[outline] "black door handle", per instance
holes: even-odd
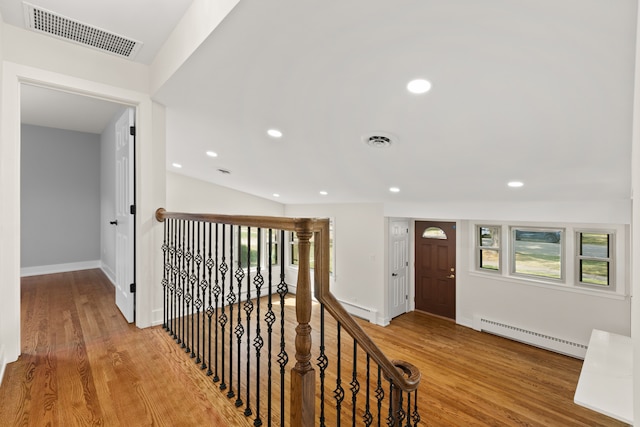
[[[118,225],[118,221],[116,220],[108,222],[112,225],[116,225],[116,226]]]

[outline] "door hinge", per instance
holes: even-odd
[[[408,295],[405,295],[405,300],[408,300]]]
[[[135,205],[130,205],[130,213],[131,215],[135,215],[136,214],[136,210]]]
[[[135,130],[136,130],[135,126],[130,126],[130,134],[131,136],[135,136]]]
[[[131,283],[130,286],[130,291],[131,293],[135,293],[136,291],[136,287],[135,283]]]
[[[407,260],[405,263],[406,266],[409,266],[409,264]]]

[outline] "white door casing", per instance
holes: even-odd
[[[407,312],[408,308],[408,296],[409,232],[408,234],[409,223],[407,219],[389,220],[389,250],[390,254],[389,261],[389,295],[388,299],[389,313],[389,318],[393,318],[398,316]]]
[[[128,108],[118,120],[115,128],[116,140],[116,230],[116,304],[127,321],[131,323],[135,320],[135,297],[131,290],[131,286],[134,282],[134,229],[135,217],[130,208],[135,205],[134,196],[134,138],[130,130],[134,125],[134,108]]]

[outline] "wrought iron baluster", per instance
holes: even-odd
[[[207,257],[204,265],[206,266],[207,271],[208,285],[206,293],[208,297],[208,303],[206,311],[208,322],[208,328],[207,351],[208,356],[207,363],[207,376],[211,376],[213,372],[211,368],[211,359],[212,323],[212,318],[215,311],[212,302],[212,294],[213,290],[212,286],[212,270],[215,264],[212,258],[212,224],[208,223],[206,227],[205,234],[206,235],[208,230],[208,238],[205,238],[208,249]],[[204,333],[203,335],[203,341],[204,339]],[[204,340],[203,345],[204,347]]]
[[[352,380],[350,383],[350,389],[352,393],[352,425],[355,426],[356,424],[357,395],[360,389],[360,385],[357,376],[357,341],[353,338],[353,361]]]
[[[366,359],[366,396],[365,411],[363,416],[363,420],[366,427],[368,427],[372,424],[373,420],[372,414],[370,410],[370,398],[371,400],[370,391],[371,385],[370,380],[371,382],[370,371],[370,356],[367,352]]]
[[[284,250],[284,231],[282,229],[280,243],[281,248],[280,267],[280,280],[277,289],[280,299],[281,310],[280,317],[281,336],[280,341],[280,351],[278,355],[278,362],[280,366],[280,413],[285,415],[285,368],[288,362],[288,355],[285,348],[285,298],[288,292],[288,287],[285,281]],[[284,427],[284,417],[281,415],[281,426]]]
[[[191,358],[196,357],[192,349],[193,345],[194,331],[193,313],[194,309],[194,285],[195,285],[193,265],[193,221],[189,221],[187,224],[187,250],[186,254],[187,258],[187,271],[188,277],[187,292],[186,296],[187,300],[189,316],[187,318],[187,330],[186,334],[187,340],[187,344],[185,350],[186,353],[191,353]]]
[[[241,315],[242,311],[241,309],[242,301],[242,282],[246,274],[245,273],[241,261],[242,246],[241,241],[241,233],[242,227],[238,227],[237,235],[238,237],[238,256],[236,274],[235,274],[237,286],[237,323],[234,331],[236,336],[237,352],[237,397],[235,403],[236,407],[242,406],[243,402],[241,398],[241,347],[242,339],[245,333]]]
[[[394,387],[393,382],[389,381],[390,386],[389,391],[389,413],[387,419],[387,423],[388,427],[396,427],[396,412],[394,403]]]
[[[230,398],[235,397],[235,393],[233,389],[233,361],[234,363],[233,355],[234,339],[233,312],[234,304],[237,300],[237,298],[233,288],[233,275],[231,273],[229,291],[227,298],[229,313],[229,386],[229,390],[226,396]],[[234,264],[233,259],[234,251],[233,247],[234,237],[234,229],[233,225],[230,225],[230,241],[229,243],[230,265],[232,269]]]
[[[180,220],[179,237],[181,240],[178,252],[180,263],[180,284],[178,298],[179,296],[179,311],[178,316],[179,320],[178,331],[178,338],[177,342],[181,344],[181,348],[185,347],[183,336],[185,330],[184,325],[185,312],[184,309],[185,301],[184,303],[185,280],[186,275],[185,270],[184,247],[184,232],[185,220]]]
[[[226,358],[225,347],[225,328],[228,320],[225,311],[225,296],[226,274],[228,270],[225,253],[226,230],[226,226],[222,224],[222,257],[219,265],[219,269],[221,277],[221,313],[218,319],[221,329],[220,341],[221,345],[221,353],[222,357],[221,364],[221,369],[222,375],[220,387],[221,390],[225,390],[227,387],[225,380],[225,362]]]
[[[377,386],[375,392],[377,403],[377,423],[378,427],[382,426],[381,425],[382,417],[382,403],[384,399],[385,394],[382,385],[382,371],[380,366],[378,364],[377,371]]]
[[[196,308],[196,352],[196,363],[199,364],[201,369],[205,369],[207,365],[203,363],[204,355],[202,352],[204,351],[204,346],[201,347],[201,329],[200,320],[202,316],[202,328],[205,328],[205,310],[203,310],[205,296],[204,292],[207,287],[207,282],[204,273],[203,257],[201,251],[201,236],[202,230],[201,223],[198,220],[196,230],[196,254],[194,259],[196,274],[196,285],[197,291],[195,304]],[[202,331],[202,336],[204,340],[204,331]]]
[[[417,388],[414,392],[414,406],[413,411],[411,414],[412,421],[414,422],[414,427],[417,427],[419,422],[420,422],[420,416],[418,410],[417,401],[418,403],[418,392]]]
[[[174,327],[175,321],[175,312],[176,296],[175,294],[177,277],[176,258],[176,254],[175,237],[176,233],[175,226],[175,220],[170,218],[168,224],[170,231],[170,245],[169,250],[171,262],[171,277],[169,286],[171,303],[170,301],[169,316],[169,334],[175,339],[176,336]]]
[[[166,221],[163,225],[163,243],[161,247],[163,254],[163,277],[161,283],[163,290],[163,329],[168,330],[167,306],[168,290],[168,269],[170,268],[168,260],[169,253],[168,252],[168,245],[167,241],[168,233],[168,224]]]
[[[262,422],[260,418],[260,393],[261,389],[260,385],[261,359],[261,350],[264,344],[263,338],[261,334],[260,309],[261,303],[261,289],[264,284],[264,280],[261,269],[262,265],[262,261],[261,257],[262,251],[262,229],[258,228],[257,255],[257,260],[256,273],[254,279],[254,285],[256,289],[256,336],[253,343],[256,355],[256,414],[254,421],[254,427],[258,427],[262,425]],[[250,363],[247,361],[247,384],[249,381]],[[249,407],[249,388],[247,388],[247,407]]]
[[[245,312],[246,322],[246,326],[245,330],[246,336],[246,399],[244,415],[248,416],[252,415],[252,411],[250,407],[250,376],[251,368],[250,370],[251,352],[251,333],[250,321],[253,308],[253,303],[251,299],[251,227],[247,227],[247,252],[246,250],[247,261],[246,268],[247,288],[245,301],[243,307]]]
[[[320,354],[317,359],[319,368],[320,388],[320,404],[319,427],[325,427],[325,377],[325,373],[329,363],[325,351],[325,309],[324,304],[321,304],[320,309],[320,347],[319,345]]]
[[[219,329],[219,325],[217,321],[215,322],[214,345],[214,351],[215,367],[213,373],[213,381],[217,382],[220,380],[218,372],[219,359],[218,354],[218,348],[219,350],[218,341],[219,337],[218,333]],[[221,291],[219,280],[219,271],[216,267],[215,272],[215,280],[213,288],[214,302],[214,314],[217,319],[219,310],[219,298]],[[219,236],[219,226],[216,222],[215,227],[215,258],[216,262],[220,263],[218,242]],[[211,223],[210,225],[210,233],[211,231]],[[208,366],[212,366],[210,362]]]
[[[269,255],[268,270],[268,297],[267,312],[265,315],[265,319],[267,326],[267,382],[267,425],[271,427],[272,409],[272,340],[273,324],[275,323],[276,317],[273,311],[272,297],[273,289],[272,259],[273,251],[273,230],[269,228],[268,236],[269,244],[268,251]]]
[[[336,387],[334,391],[334,397],[336,401],[336,426],[340,427],[341,423],[341,414],[342,404],[344,397],[344,390],[341,384],[342,383],[341,374],[341,325],[338,321],[337,326],[336,340],[337,342],[337,364],[336,383]]]

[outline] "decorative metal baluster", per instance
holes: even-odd
[[[241,237],[241,227],[238,227],[238,257],[236,273],[237,293],[237,324],[234,331],[236,336],[237,350],[237,397],[235,403],[236,407],[242,406],[243,402],[241,398],[241,348],[242,338],[245,332],[242,323],[241,310],[242,296],[241,292],[242,286],[242,282],[245,276],[244,268],[241,263],[241,252],[242,246],[240,241]]]
[[[187,244],[188,245],[187,258],[188,263],[187,272],[189,273],[188,280],[190,287],[187,294],[187,302],[189,306],[189,316],[187,319],[187,338],[188,336],[187,346],[185,350],[186,353],[191,353],[191,358],[195,358],[195,354],[193,350],[194,340],[194,321],[193,319],[194,315],[195,285],[194,262],[194,245],[193,241],[194,233],[193,229],[194,225],[193,221],[189,221],[188,225]]]
[[[212,320],[215,311],[212,302],[213,285],[212,284],[212,270],[215,264],[212,258],[212,224],[208,223],[206,227],[208,230],[208,239],[206,239],[208,248],[207,258],[205,262],[205,265],[207,269],[208,287],[206,293],[208,297],[208,305],[206,311],[208,319],[208,328],[207,351],[208,356],[207,365],[208,369],[207,372],[207,376],[211,376],[213,372],[211,368],[211,362]],[[216,298],[216,304],[217,302],[217,296]],[[203,341],[204,339],[204,333],[203,335]]]
[[[244,415],[248,416],[252,415],[252,411],[250,407],[250,375],[251,371],[250,367],[251,357],[251,325],[250,321],[253,310],[253,303],[251,300],[251,243],[251,227],[247,227],[247,253],[246,251],[247,259],[247,288],[245,301],[243,307],[245,312],[246,322],[246,326],[245,330],[246,334],[246,399]]]
[[[163,254],[163,277],[161,282],[163,290],[163,328],[168,331],[168,320],[167,316],[168,312],[167,308],[168,290],[168,271],[170,267],[168,259],[169,256],[167,239],[168,235],[168,224],[166,221],[163,225],[163,243],[161,247]]]
[[[377,373],[377,386],[375,392],[377,403],[377,425],[381,427],[382,409],[382,403],[384,399],[385,394],[382,385],[382,373],[381,368],[378,364]]]
[[[357,342],[354,338],[353,343],[353,361],[352,380],[350,383],[350,389],[352,393],[352,425],[355,426],[356,424],[357,395],[360,389],[360,385],[357,376]]]
[[[273,263],[272,259],[273,251],[273,230],[269,228],[269,243],[268,252],[269,256],[268,269],[268,297],[267,312],[265,315],[265,320],[267,324],[267,368],[268,372],[267,379],[267,425],[271,427],[272,407],[272,340],[273,324],[275,323],[276,317],[273,311],[272,297],[273,289],[273,276],[272,271]]]
[[[420,422],[420,417],[417,404],[418,404],[418,390],[416,389],[414,393],[414,408],[412,413],[411,414],[411,419],[412,419],[414,423],[414,427],[417,427],[419,422]]]
[[[395,417],[396,411],[393,409],[395,408],[394,401],[394,387],[393,382],[389,381],[390,386],[389,393],[389,414],[387,418],[387,426],[390,427],[395,427],[396,425],[396,415]]]
[[[341,376],[341,325],[338,321],[337,326],[337,364],[336,383],[336,387],[334,391],[334,397],[336,401],[336,426],[340,427],[341,421],[341,408],[344,397],[344,390],[341,384],[342,381]]]
[[[254,283],[256,290],[256,336],[253,343],[256,354],[256,417],[254,420],[254,426],[258,427],[262,425],[262,422],[260,418],[260,387],[261,350],[264,344],[264,343],[261,333],[260,311],[261,301],[261,290],[264,283],[264,279],[262,275],[261,267],[262,229],[258,228],[257,257],[257,261],[256,274],[254,278]],[[247,360],[247,383],[249,383],[250,364]],[[247,387],[247,407],[249,407],[249,387]]]
[[[200,345],[200,338],[201,332],[200,321],[200,317],[203,316],[202,327],[204,327],[204,309],[202,311],[204,295],[204,291],[207,287],[207,283],[203,273],[201,278],[201,267],[203,259],[201,252],[201,222],[197,222],[197,228],[194,224],[194,229],[196,233],[196,253],[194,259],[196,275],[196,291],[197,291],[195,303],[196,311],[196,333],[195,346],[196,364],[201,364],[201,369],[205,369],[206,365],[202,363],[201,354],[202,356]]]
[[[281,248],[280,267],[280,281],[277,288],[277,291],[280,297],[281,312],[280,315],[281,336],[280,341],[280,351],[278,355],[278,362],[280,366],[280,402],[281,426],[284,427],[285,423],[285,368],[288,362],[288,355],[285,349],[285,298],[288,292],[288,287],[285,281],[284,250],[284,231],[282,229],[280,243]]]
[[[218,373],[219,358],[218,355],[218,341],[219,337],[218,333],[219,329],[219,325],[217,321],[215,324],[215,329],[214,342],[215,340],[214,350],[215,366],[213,374],[213,381],[217,383],[220,379]],[[215,271],[215,283],[213,288],[214,300],[214,307],[216,318],[219,310],[219,297],[221,293],[221,289],[219,279],[219,272],[217,268]],[[215,258],[218,263],[220,263],[219,254],[219,226],[216,222],[215,227]],[[223,307],[224,303],[224,295],[221,304]]]
[[[184,349],[183,337],[184,327],[184,315],[183,317],[184,309],[184,283],[185,279],[184,262],[184,220],[180,220],[178,237],[179,243],[178,251],[177,253],[179,262],[180,274],[178,293],[178,320],[177,343],[182,345],[180,346]]]
[[[219,269],[221,276],[222,289],[221,296],[221,313],[218,320],[221,328],[221,339],[220,337],[222,358],[221,363],[221,369],[222,375],[220,387],[221,390],[225,390],[227,387],[225,380],[225,343],[224,339],[225,329],[228,320],[225,311],[225,294],[226,274],[228,270],[228,267],[226,263],[225,248],[226,226],[222,224],[222,257],[219,265]],[[214,376],[214,381],[217,379]]]
[[[319,427],[325,427],[325,373],[329,363],[325,351],[325,312],[324,303],[320,307],[320,354],[317,359],[319,368],[320,386],[320,406]]]
[[[168,223],[170,230],[170,245],[169,249],[171,261],[171,278],[169,286],[171,303],[169,310],[169,332],[175,340],[175,332],[174,328],[175,320],[175,309],[176,297],[175,293],[176,287],[176,283],[178,274],[176,264],[176,254],[175,237],[176,233],[175,226],[175,219],[169,219]]]
[[[411,393],[408,392],[407,395],[407,405],[406,414],[411,414]],[[412,419],[411,416],[406,416],[406,426],[404,427],[412,427],[412,422],[411,424]]]
[[[200,265],[202,262],[202,255],[200,255],[200,222],[196,222],[194,221],[192,225],[191,244],[193,255],[193,259],[191,265],[191,285],[193,300],[193,311],[195,312],[194,316],[191,316],[191,359],[196,358],[195,363],[200,363],[200,310],[202,307],[202,301],[200,298]],[[193,326],[195,322],[195,336],[193,332],[194,328]],[[194,285],[196,294],[193,294],[194,290]],[[194,323],[193,317],[196,318]]]
[[[226,397],[231,398],[235,396],[233,388],[233,348],[234,344],[233,339],[234,331],[233,320],[233,306],[237,299],[233,289],[233,281],[230,276],[230,282],[229,293],[227,297],[229,312],[229,383],[230,387]],[[234,256],[233,244],[234,238],[233,225],[230,225],[230,241],[229,245],[230,263],[233,269],[233,254]]]
[[[366,427],[369,427],[372,423],[373,419],[372,415],[370,411],[370,390],[371,386],[370,381],[370,356],[367,352],[366,359],[366,398],[365,411],[363,417],[364,422]]]

